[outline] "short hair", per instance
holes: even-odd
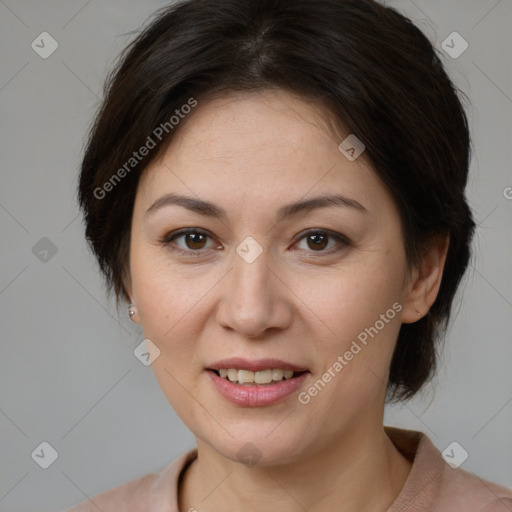
[[[280,89],[320,103],[327,116],[364,142],[366,156],[393,196],[401,215],[405,251],[409,266],[417,265],[425,247],[435,234],[448,235],[450,241],[439,293],[428,314],[414,323],[401,325],[389,372],[388,399],[398,401],[412,397],[435,373],[437,347],[448,324],[454,295],[469,263],[475,224],[464,194],[472,148],[467,119],[458,93],[429,39],[407,18],[394,9],[370,0],[186,0],[162,8],[122,53],[105,81],[104,99],[92,124],[81,167],[78,194],[85,221],[86,237],[104,275],[109,292],[115,291],[116,299],[129,299],[124,285],[128,269],[131,220],[138,181],[144,169],[162,153],[180,126],[169,121],[187,104],[230,93]],[[150,137],[155,146],[142,161],[133,161],[133,152],[148,144]]]

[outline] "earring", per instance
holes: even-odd
[[[135,304],[131,303],[128,307],[129,315],[130,319],[134,322],[133,317],[135,315],[136,311],[136,309]]]
[[[417,316],[420,317],[423,315],[421,313],[417,311]]]

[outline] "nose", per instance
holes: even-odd
[[[233,259],[233,267],[224,280],[222,297],[217,312],[217,322],[223,327],[237,332],[247,338],[261,338],[268,331],[278,329],[285,329],[291,324],[292,316],[292,305],[289,300],[290,291],[283,282],[283,278],[279,276],[279,272],[270,267],[265,251],[255,261],[249,263],[235,253]]]

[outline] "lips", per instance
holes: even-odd
[[[250,385],[246,386],[233,383],[217,375],[216,370],[208,370],[206,373],[211,382],[222,397],[235,405],[243,407],[262,407],[274,405],[284,400],[299,390],[309,375],[307,371],[299,373],[297,376],[267,385]]]

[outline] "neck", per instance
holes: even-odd
[[[370,433],[359,426],[333,445],[297,460],[293,464],[249,467],[224,457],[206,443],[198,439],[198,458],[188,469],[183,477],[179,493],[179,510],[195,509],[201,512],[219,511],[232,512],[243,510],[254,512],[266,511],[270,508],[278,509],[282,512],[296,512],[306,510],[313,512],[333,511],[343,508],[344,512],[367,511],[384,512],[389,508],[400,492],[410,471],[411,464],[396,448],[387,436],[382,426]]]

